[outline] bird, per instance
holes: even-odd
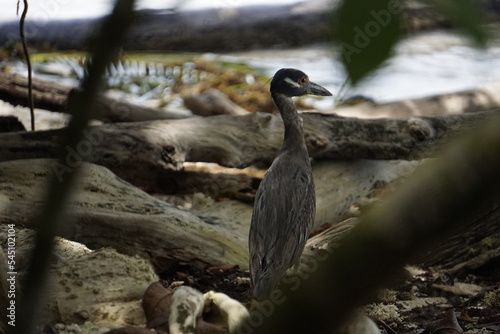
[[[249,265],[253,299],[259,301],[269,299],[288,269],[297,265],[314,222],[316,201],[315,196],[315,188],[310,161],[303,133],[303,126],[292,97],[307,95],[329,96],[333,95],[327,89],[311,81],[305,73],[297,69],[289,68],[282,68],[276,72],[271,81],[270,88],[271,96],[281,115],[284,126],[284,137],[282,145],[277,155],[262,180],[257,190],[252,215],[249,236]]]

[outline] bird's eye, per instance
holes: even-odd
[[[301,85],[305,84],[306,82],[307,84],[308,78],[304,76],[304,77],[299,78],[298,83]]]

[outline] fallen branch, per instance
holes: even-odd
[[[104,167],[89,164],[81,165],[80,176],[73,189],[72,199],[66,207],[64,219],[65,225],[59,235],[68,239],[82,243],[92,248],[112,247],[125,254],[139,254],[152,253],[170,263],[184,262],[199,267],[210,265],[235,264],[243,265],[247,263],[247,255],[246,244],[243,239],[228,232],[229,228],[225,225],[217,224],[208,224],[194,214],[177,208],[149,195],[130,184],[121,180]],[[31,229],[38,229],[37,221],[32,218],[40,213],[41,203],[53,160],[33,160],[28,164],[21,161],[10,162],[1,164],[4,175],[0,179],[0,184],[8,184],[10,178],[15,184],[18,194],[23,193],[22,197],[14,196],[9,198],[3,195],[0,204],[0,224],[13,224]],[[16,180],[28,182],[29,186],[18,183]]]
[[[158,108],[152,108],[144,107],[126,102],[117,100],[104,96],[100,96],[97,100],[96,107],[102,120],[109,122],[132,122],[165,119],[174,119],[186,117],[176,113],[171,112]],[[68,112],[67,106],[72,100],[77,98],[79,93],[78,89],[39,79],[33,77],[33,91],[34,107],[42,109],[60,112]],[[0,72],[0,99],[14,105],[29,106],[29,100],[27,99],[28,89],[28,80],[23,76],[4,72]]]
[[[270,164],[276,155],[283,139],[283,127],[280,115],[253,113],[245,116],[222,115],[213,117],[150,122],[107,124],[89,129],[77,152],[67,152],[67,162],[60,172],[66,172],[84,159],[107,167],[128,180],[140,173],[180,169],[183,162],[214,162],[223,166],[241,168],[260,163]],[[309,113],[303,114],[305,136],[310,156],[321,159],[373,159],[386,160],[397,159],[414,160],[433,156],[440,145],[460,130],[474,127],[477,123],[493,116],[498,112],[479,112],[469,114],[429,117],[416,117],[409,119],[365,119],[345,118],[332,115]],[[36,158],[53,158],[60,143],[61,129],[26,133],[22,132],[0,134],[0,161]]]
[[[341,116],[348,117],[371,118],[408,118],[414,116],[432,116],[456,114],[471,112],[486,111],[500,107],[500,82],[493,82],[476,88],[457,92],[428,96],[420,98],[410,99],[375,105],[368,103],[359,104],[354,106],[341,106],[332,111]]]
[[[243,115],[248,114],[248,111],[231,101],[224,93],[216,89],[210,89],[201,94],[185,96],[184,103],[187,108],[191,110],[194,114],[202,116],[208,116],[228,114],[231,115]]]

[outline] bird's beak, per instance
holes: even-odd
[[[331,95],[333,94],[323,87],[313,82],[309,82],[308,87],[308,93],[312,95],[323,96],[333,96]]]

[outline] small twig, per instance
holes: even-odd
[[[35,129],[34,101],[32,89],[32,69],[29,52],[24,32],[25,21],[28,10],[28,0],[23,0],[24,8],[21,16],[20,25],[20,35],[24,53],[25,54],[28,71],[28,92],[29,104],[31,119],[31,130],[34,131]],[[19,11],[19,0],[17,3],[17,14]]]

